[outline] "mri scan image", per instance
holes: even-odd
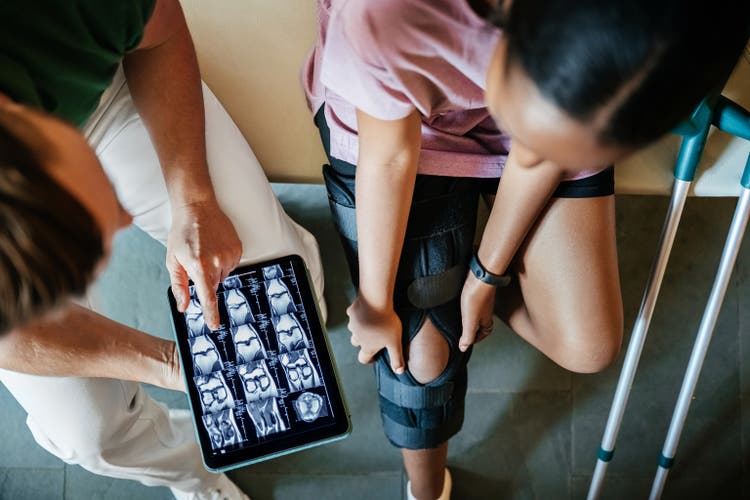
[[[280,413],[276,399],[271,398],[255,402],[248,403],[246,407],[255,427],[257,436],[262,437],[287,430],[288,428]]]
[[[199,376],[194,379],[197,388],[199,392],[202,406],[205,413],[213,413],[233,408],[234,404],[234,399],[226,382],[221,372],[215,372],[205,376]]]
[[[279,356],[279,360],[283,367],[291,388],[292,392],[311,388],[322,385],[320,377],[312,363],[309,357],[308,350],[303,350],[295,351],[288,353],[284,353]]]
[[[279,352],[289,352],[310,347],[303,329],[296,315],[292,313],[289,313],[273,318],[274,328],[276,332],[279,346]]]
[[[238,366],[237,370],[242,382],[247,401],[250,402],[272,397],[276,397],[279,395],[277,386],[269,371],[264,359],[259,361]]]
[[[191,298],[187,308],[185,314],[189,335],[191,337],[199,336],[208,334],[210,331],[205,322],[200,304],[195,296],[191,296]]]
[[[238,365],[261,359],[266,358],[266,352],[262,342],[258,333],[254,326],[250,323],[231,328],[231,331],[237,357],[236,362]]]
[[[241,288],[242,286],[240,276],[236,275],[232,275],[234,276],[229,276],[223,281],[223,285],[225,290]]]
[[[310,392],[303,392],[293,403],[296,413],[299,419],[306,422],[312,422],[323,416],[327,416],[328,414],[324,398],[320,395]]]
[[[280,265],[274,265],[268,266],[263,268],[262,273],[263,271],[263,276],[265,281],[281,278],[284,274]]]
[[[239,289],[232,289],[224,292],[225,301],[225,305],[229,319],[230,325],[233,327],[253,322],[254,320],[250,305],[247,299]]]
[[[282,280],[277,278],[265,282],[266,289],[272,316],[276,317],[297,311],[290,292],[287,286]]]
[[[201,336],[189,338],[190,349],[193,361],[194,371],[196,376],[201,375],[207,375],[215,371],[221,370],[222,365],[219,353],[214,343],[208,335],[202,335]]]
[[[215,413],[210,413],[203,416],[203,423],[210,437],[212,449],[216,450],[239,444],[242,440],[241,435],[232,410],[228,409],[223,411]]]

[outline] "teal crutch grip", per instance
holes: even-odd
[[[690,182],[694,180],[712,121],[713,115],[713,107],[717,98],[712,96],[702,100],[696,108],[688,121],[682,123],[673,131],[677,134],[683,136],[683,140],[676,163],[674,174],[675,178],[683,181]]]
[[[741,106],[727,98],[723,96],[719,96],[715,106],[713,124],[722,131],[750,141],[750,113]]]
[[[746,189],[750,189],[750,155],[749,153],[743,173],[741,181],[741,185]]]

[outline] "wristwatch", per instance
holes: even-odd
[[[476,278],[485,283],[497,287],[506,287],[510,282],[512,278],[508,275],[499,275],[489,272],[481,263],[478,258],[477,252],[475,252],[470,261],[470,269]]]

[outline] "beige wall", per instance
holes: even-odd
[[[252,147],[272,181],[321,182],[321,168],[325,157],[302,92],[298,77],[300,67],[315,38],[315,0],[181,0],[194,39],[203,77],[236,122]]]

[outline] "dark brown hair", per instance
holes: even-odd
[[[520,64],[543,95],[574,118],[587,121],[604,108],[608,112],[599,136],[604,143],[641,147],[665,134],[690,115],[701,99],[722,87],[736,63],[750,35],[750,0],[716,0],[710,3],[699,0],[514,0],[503,2],[485,17],[503,29],[508,45],[508,63]]]
[[[96,265],[103,256],[103,244],[100,230],[93,217],[75,197],[57,183],[44,169],[40,161],[41,152],[50,148],[40,135],[29,130],[31,125],[0,110],[0,334],[46,313],[71,296],[82,294],[93,277]]]

